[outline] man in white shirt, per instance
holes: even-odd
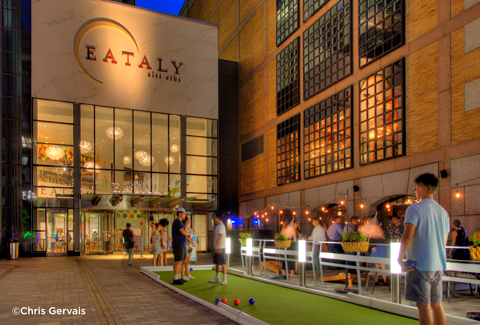
[[[217,213],[215,217],[216,228],[215,226],[214,247],[214,257],[213,262],[216,266],[216,277],[208,282],[215,283],[221,282],[219,276],[221,267],[223,270],[223,279],[221,283],[223,285],[227,284],[227,269],[225,257],[225,248],[226,228],[223,222],[223,215]]]
[[[318,217],[317,218],[313,218],[312,223],[314,227],[314,228],[310,237],[307,237],[307,240],[318,242],[321,241],[325,241],[327,240],[325,230]],[[320,272],[319,254],[321,247],[322,244],[318,243],[314,244],[313,254],[315,269],[316,272]]]

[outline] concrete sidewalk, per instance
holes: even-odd
[[[167,289],[140,273],[140,266],[151,265],[151,258],[140,258],[136,256],[132,266],[127,266],[123,255],[104,255],[102,256],[22,258],[14,261],[0,259],[0,324],[159,324],[232,324],[230,320],[182,296]],[[49,310],[52,306],[56,309],[84,309],[86,315],[51,315]],[[12,310],[16,308],[30,307],[32,315],[15,315]],[[45,315],[39,314],[43,308]],[[174,262],[169,260],[170,266]]]

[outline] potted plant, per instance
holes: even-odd
[[[274,239],[275,245],[279,248],[289,248],[291,245],[291,240],[284,236],[280,233],[276,233]]]
[[[470,238],[473,242],[472,246],[470,246],[470,254],[472,259],[475,260],[480,260],[480,232],[474,232],[474,233]]]
[[[347,232],[343,234],[341,243],[342,247],[345,252],[364,252],[368,251],[369,244],[368,237],[359,233],[360,232]]]
[[[246,239],[248,238],[252,238],[252,233],[242,232],[240,232],[239,235],[239,240],[242,246],[245,246],[246,244]]]

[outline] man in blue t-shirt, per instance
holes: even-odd
[[[416,196],[421,202],[410,206],[406,211],[404,231],[401,242],[401,247],[398,262],[407,272],[406,299],[416,302],[419,313],[419,324],[432,324],[439,325],[446,324],[446,318],[442,303],[442,272],[446,270],[446,243],[449,230],[449,217],[445,209],[432,199],[437,188],[438,180],[434,175],[427,173],[419,176],[414,180]],[[406,253],[408,259],[415,263],[414,268],[405,266],[403,259]]]
[[[186,216],[185,209],[180,207],[176,210],[177,217],[174,221],[172,225],[172,248],[174,256],[174,279],[173,284],[182,284],[188,281],[188,279],[183,279],[182,274],[183,264],[186,258],[186,242],[189,241],[195,247],[195,242],[191,238],[187,237],[190,234],[185,230],[185,226],[183,222]]]

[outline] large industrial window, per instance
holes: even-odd
[[[300,38],[297,38],[287,46],[277,55],[276,60],[277,107],[277,115],[280,115],[292,108],[296,106],[300,103],[300,91],[299,58],[299,46]]]
[[[277,0],[276,9],[277,16],[276,21],[276,43],[278,47],[282,43],[299,28],[299,0]]]
[[[362,165],[404,155],[405,151],[404,114],[404,60],[402,59],[380,70],[366,78],[360,81],[360,162]]]
[[[312,16],[322,7],[330,0],[303,0],[303,21],[306,22]]]
[[[277,125],[277,185],[280,185],[293,182],[300,180],[300,156],[299,152],[300,148],[299,138],[300,124],[300,113]]]
[[[304,174],[306,179],[352,167],[352,146],[351,142],[352,122],[351,116],[352,112],[352,87],[350,86],[304,111]]]
[[[351,62],[352,50],[351,44],[352,42],[352,12],[351,0],[341,0],[310,26],[303,34],[304,40],[304,51],[303,55],[304,75],[304,98],[305,100],[334,84],[352,73],[352,66]]]
[[[403,0],[359,0],[359,61],[360,67],[365,66],[387,53],[403,45],[404,43],[404,37]]]

